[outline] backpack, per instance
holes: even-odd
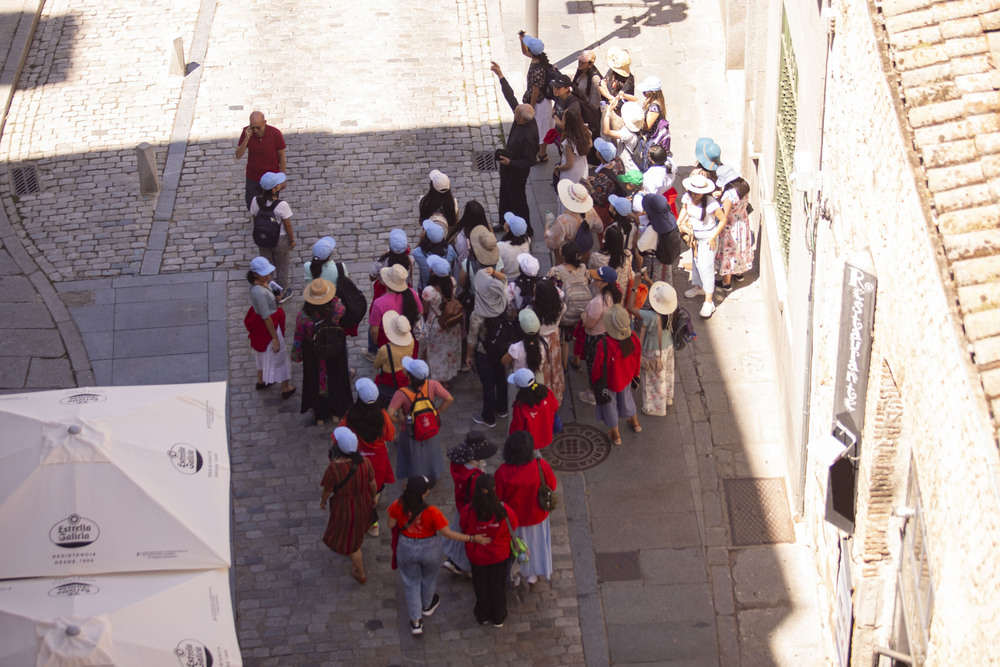
[[[346,348],[346,335],[343,328],[328,320],[322,320],[316,323],[312,336],[309,340],[312,348],[318,358],[327,361],[332,360],[343,354]]]
[[[438,326],[443,330],[449,329],[459,324],[464,318],[464,308],[458,298],[453,298],[443,302],[440,313],[438,317]]]
[[[580,256],[593,249],[594,244],[594,236],[587,220],[582,220],[573,239],[579,249]]]
[[[600,109],[594,106],[585,95],[574,86],[570,89],[572,93],[580,103],[580,110],[581,116],[594,138],[601,136],[601,113]]]
[[[346,275],[346,271],[342,263],[338,262],[336,266],[338,271],[338,276],[336,288],[336,295],[345,307],[345,312],[340,321],[340,325],[346,329],[352,329],[363,321],[368,307],[367,299],[352,280]]]
[[[690,342],[694,341],[697,335],[694,329],[690,314],[684,307],[678,307],[672,326],[672,332],[674,340],[674,346],[675,350],[681,350]]]
[[[513,320],[508,317],[505,312],[495,317],[484,319],[484,332],[480,337],[487,355],[493,359],[500,360],[508,351],[510,345],[519,340],[519,327],[514,324]]]
[[[644,172],[652,165],[648,157],[648,153],[650,148],[655,145],[659,145],[665,150],[667,155],[671,155],[670,149],[671,137],[669,126],[669,121],[664,118],[660,118],[657,122],[656,126],[647,134],[643,137],[641,137],[635,152],[634,158],[639,169]]]
[[[411,402],[411,408],[406,420],[411,437],[416,441],[425,441],[437,435],[440,429],[440,418],[437,410],[427,393],[428,383],[426,380],[421,388],[415,393],[408,388],[401,389]]]
[[[566,305],[566,310],[561,321],[568,325],[576,324],[580,321],[593,296],[586,281],[577,281],[563,287],[564,293],[564,301]]]
[[[259,197],[257,200],[259,210],[253,217],[253,227],[252,236],[256,245],[262,248],[274,248],[278,243],[280,232],[280,224],[274,211],[280,200],[274,199],[269,206],[262,205]]]

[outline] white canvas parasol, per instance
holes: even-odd
[[[88,388],[0,396],[0,536],[0,579],[37,576],[228,567],[230,563],[229,483],[230,474],[225,413],[225,382],[181,385]]]
[[[0,663],[6,667],[94,667],[98,666],[189,667],[239,667],[242,662],[234,626],[227,569],[194,571],[155,572],[0,581]]]

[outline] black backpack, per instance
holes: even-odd
[[[345,312],[340,321],[341,326],[348,330],[362,322],[367,311],[368,304],[366,298],[356,285],[346,274],[343,264],[339,262],[335,264],[339,273],[335,293],[345,308]]]
[[[346,348],[346,336],[343,328],[327,320],[320,320],[315,327],[310,342],[312,349],[318,358],[324,360],[332,360],[343,354]]]
[[[593,106],[585,94],[580,91],[575,85],[571,89],[572,94],[579,102],[581,116],[591,133],[592,137],[597,137],[601,136],[601,123],[602,119],[600,109]]]
[[[546,82],[542,92],[544,98],[554,102],[555,99],[552,85],[552,80],[562,74],[560,71],[555,65],[550,64],[546,79]]]
[[[674,340],[674,346],[675,350],[682,350],[688,343],[693,341],[697,335],[694,329],[690,314],[684,307],[678,307],[674,317],[672,328],[672,332]]]
[[[484,319],[483,332],[480,336],[486,354],[492,359],[498,361],[508,352],[509,346],[520,339],[519,333],[520,329],[514,324],[513,320],[504,313],[498,316]]]
[[[252,237],[257,246],[263,248],[274,248],[278,243],[280,232],[280,223],[274,211],[280,200],[276,199],[269,205],[263,205],[259,196],[257,200],[259,210],[253,217],[253,226]]]

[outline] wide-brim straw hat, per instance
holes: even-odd
[[[496,265],[499,260],[499,251],[495,235],[491,230],[484,226],[480,225],[473,230],[470,240],[475,257],[483,266],[491,266]]]
[[[626,77],[630,75],[631,56],[627,50],[618,47],[614,47],[608,50],[607,58],[608,62],[611,69],[618,74]]]
[[[629,101],[624,103],[621,110],[621,118],[626,128],[632,132],[639,132],[643,125],[644,117],[644,113],[642,107],[636,102]]]
[[[303,297],[306,302],[315,305],[320,305],[328,303],[333,299],[336,293],[336,289],[334,284],[322,278],[317,278],[311,282],[304,290]]]
[[[411,331],[411,326],[409,320],[394,310],[391,310],[384,313],[382,319],[382,328],[386,336],[392,344],[403,347],[407,346],[413,343],[413,337]]]
[[[676,290],[672,286],[665,282],[661,281],[657,281],[650,287],[648,295],[651,307],[656,312],[662,315],[670,315],[676,310],[678,303]]]
[[[398,264],[388,267],[383,267],[379,273],[381,281],[385,284],[388,289],[394,292],[404,292],[407,288],[407,282],[408,272],[404,266]]]
[[[630,322],[628,312],[619,304],[615,304],[604,312],[602,319],[608,334],[616,340],[623,340],[629,338],[631,334]]]
[[[558,182],[557,190],[560,201],[567,210],[577,213],[586,213],[593,208],[593,200],[585,186],[567,179],[563,179]]]
[[[700,174],[696,174],[687,178],[682,181],[685,191],[702,194],[712,193],[715,188],[715,184],[706,177]]]

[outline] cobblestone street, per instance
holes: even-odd
[[[443,602],[419,639],[410,636],[399,576],[390,570],[390,536],[383,517],[400,484],[381,494],[382,535],[363,544],[369,584],[358,586],[347,562],[320,542],[328,514],[318,506],[331,429],[299,414],[299,396],[282,403],[278,390],[254,391],[255,367],[246,340],[247,263],[255,254],[243,205],[244,162],[232,159],[239,132],[255,108],[284,133],[295,238],[289,285],[300,294],[305,283],[300,269],[317,237],[336,237],[336,256],[370,297],[368,270],[397,225],[417,241],[417,206],[432,168],[447,173],[460,204],[477,198],[493,220],[499,180],[495,172],[476,172],[472,153],[497,147],[511,117],[488,66],[497,59],[520,95],[526,63],[515,50],[522,6],[469,0],[440,3],[385,0],[266,2],[154,0],[138,3],[46,0],[0,140],[0,158],[10,167],[37,167],[41,192],[19,196],[4,188],[0,285],[19,310],[16,323],[0,327],[2,392],[76,385],[228,380],[233,496],[233,573],[238,635],[246,666],[454,664],[569,665],[642,664],[701,665],[825,664],[826,651],[808,563],[796,543],[756,552],[732,548],[721,479],[734,476],[782,477],[785,471],[772,414],[774,364],[758,342],[768,333],[758,314],[760,287],[751,280],[727,298],[712,321],[698,322],[699,340],[677,356],[677,402],[664,418],[644,418],[643,434],[627,433],[605,462],[587,472],[559,473],[560,505],[552,515],[553,577],[510,605],[510,617],[502,630],[475,624],[471,582],[442,570],[438,582]],[[715,8],[669,3],[653,11],[641,2],[618,2],[581,16],[543,2],[541,31],[555,62],[569,73],[576,51],[626,39],[635,63],[676,81],[676,97],[692,96],[702,71],[681,71],[688,55],[717,19]],[[735,145],[735,122],[719,109],[724,86],[698,103],[670,105],[678,165],[688,168],[695,138],[712,129]],[[480,389],[475,376],[466,372],[452,384],[457,404],[444,416],[443,441],[448,448],[472,428]],[[158,197],[138,194],[135,145],[153,144],[164,185]],[[551,161],[532,173],[535,225],[553,205]],[[583,374],[570,373],[563,422],[593,423],[593,409],[569,399],[583,387]],[[614,581],[596,560],[615,553],[634,554],[637,576]],[[189,74],[168,77],[166,49],[175,37],[183,37]],[[452,484],[447,478],[430,495],[450,519],[453,512]],[[350,364],[361,374],[372,374],[354,339]],[[503,419],[489,437],[502,446],[508,423]],[[284,306],[291,323],[303,300],[298,295]],[[725,79],[718,57],[703,69]],[[680,293],[687,279],[674,276]]]

